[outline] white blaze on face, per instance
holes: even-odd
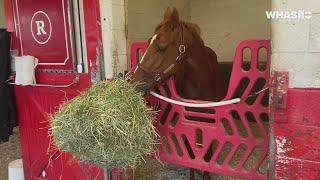
[[[145,57],[145,56],[147,53],[151,45],[153,44],[157,37],[157,34],[155,34],[152,38],[148,47],[142,57],[139,63],[142,63],[144,61]],[[138,68],[138,66],[137,66],[134,72],[136,72]]]

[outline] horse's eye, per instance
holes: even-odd
[[[158,46],[157,48],[157,52],[164,52],[167,48],[167,46]]]

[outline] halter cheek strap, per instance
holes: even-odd
[[[180,37],[180,43],[178,51],[179,51],[179,55],[176,57],[175,61],[163,70],[158,73],[155,72],[150,70],[142,65],[139,61],[138,65],[138,69],[139,68],[147,74],[153,79],[154,83],[157,83],[161,82],[166,74],[178,64],[181,63],[184,59],[184,55],[186,51],[186,48],[184,42],[184,29],[183,24],[180,24],[180,30],[181,28]]]

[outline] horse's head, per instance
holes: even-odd
[[[132,80],[139,83],[138,89],[144,93],[148,93],[152,87],[156,84],[161,82],[167,79],[171,76],[177,74],[181,69],[181,65],[186,59],[189,49],[193,44],[195,40],[195,34],[199,35],[200,30],[197,25],[180,21],[178,12],[176,8],[168,8],[164,15],[164,20],[156,28],[153,36],[149,40],[149,44],[147,49],[137,66],[132,76]]]

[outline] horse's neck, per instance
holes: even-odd
[[[217,100],[215,91],[217,90],[215,86],[216,83],[214,77],[210,61],[213,61],[208,54],[205,48],[206,47],[200,48],[199,45],[197,49],[193,49],[185,58],[180,72],[176,76],[176,83],[177,89],[183,98],[193,99],[206,100]]]

